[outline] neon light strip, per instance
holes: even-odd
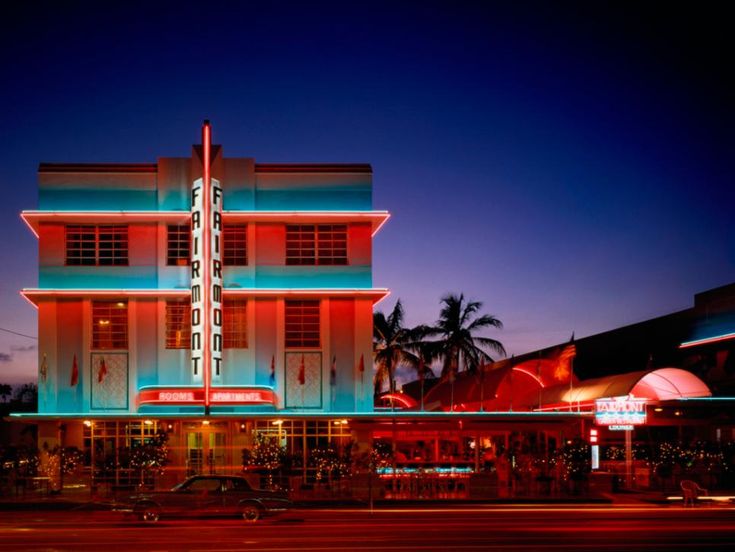
[[[404,395],[393,393],[388,393],[380,396],[380,400],[391,400],[401,404],[405,408],[411,408],[416,406],[419,404],[411,398]]]
[[[679,345],[679,348],[687,348],[702,345],[724,341],[729,340],[735,338],[735,332],[731,333],[725,334],[722,335],[685,342]]]
[[[297,296],[310,297],[366,297],[373,298],[376,304],[391,293],[387,288],[254,288],[225,288],[222,293],[226,296],[267,297]],[[26,288],[20,291],[21,296],[36,306],[32,299],[63,297],[189,297],[192,292],[188,289],[83,289],[79,288],[57,289]]]
[[[680,397],[674,400],[685,401],[735,401],[735,397]]]
[[[335,412],[325,413],[280,411],[276,414],[272,412],[255,412],[246,413],[226,412],[216,412],[212,414],[219,418],[230,419],[256,418],[263,419],[322,419],[353,420],[357,419],[388,423],[398,419],[403,423],[408,423],[413,420],[489,420],[514,418],[521,419],[558,419],[581,418],[587,417],[590,412],[455,412],[417,412],[395,411],[388,413],[377,413]],[[9,417],[31,420],[35,419],[44,420],[65,418],[81,420],[99,418],[118,419],[159,418],[203,418],[202,413],[148,413],[88,412],[86,413],[62,413],[48,414],[26,413],[11,413]]]
[[[148,386],[139,390],[137,401],[137,405],[168,405],[173,406],[205,404],[205,396],[200,386]],[[240,386],[214,387],[210,388],[209,404],[226,405],[277,405],[277,399],[273,389],[269,387],[259,386],[246,387]]]
[[[528,371],[522,368],[517,367],[513,367],[512,370],[515,371],[520,372],[532,378],[543,388],[545,388],[545,386],[539,377]]]
[[[373,236],[378,232],[391,216],[388,211],[236,211],[223,211],[223,217],[227,221],[275,222],[289,220],[306,222],[315,221],[337,221],[346,222],[365,219],[373,223]],[[139,221],[181,221],[186,220],[191,216],[189,211],[41,211],[33,211],[28,210],[20,212],[21,217],[37,238],[37,226],[39,222],[58,219],[62,222],[70,222],[91,221],[110,218],[127,220],[132,222]]]
[[[211,340],[211,322],[210,318],[212,306],[211,285],[211,226],[212,222],[211,187],[211,129],[208,121],[204,122],[202,129],[203,164],[203,209],[203,230],[202,234],[203,248],[203,261],[202,265],[203,275],[202,303],[203,321],[203,376],[205,408],[210,406],[211,399],[209,391],[211,383],[211,365],[212,361]]]

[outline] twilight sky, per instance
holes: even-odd
[[[5,10],[0,43],[2,126],[0,130],[1,255],[0,328],[36,336],[36,312],[18,294],[19,288],[37,286],[36,241],[17,214],[37,206],[36,173],[38,162],[152,162],[158,157],[188,155],[206,117],[212,121],[215,142],[223,145],[226,156],[248,156],[262,162],[370,162],[374,170],[374,207],[394,214],[374,242],[374,284],[394,291],[379,307],[388,310],[400,296],[410,324],[435,321],[443,293],[464,291],[505,323],[505,330],[493,333],[514,355],[565,341],[574,330],[578,338],[691,306],[694,293],[735,281],[734,169],[733,38],[724,4],[692,2],[676,8],[664,3],[481,2],[205,2],[188,8],[185,2],[21,2]],[[0,381],[16,383],[36,379],[35,341],[0,331]]]

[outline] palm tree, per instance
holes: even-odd
[[[11,385],[2,383],[4,384],[0,384],[0,397],[2,397],[3,402],[7,402],[8,397],[12,394],[13,390]]]
[[[380,311],[374,313],[374,334],[373,339],[374,363],[377,368],[374,380],[374,392],[376,396],[380,394],[383,385],[387,380],[390,392],[395,392],[395,370],[401,363],[419,369],[419,359],[413,351],[416,347],[417,337],[416,329],[403,328],[404,312],[400,299],[396,303],[392,311],[387,317]]]
[[[472,371],[479,369],[483,364],[494,361],[488,351],[505,356],[506,352],[501,342],[491,338],[474,335],[479,331],[489,328],[503,329],[502,322],[491,315],[478,315],[483,303],[476,301],[465,300],[464,295],[448,294],[441,299],[442,306],[439,319],[434,327],[426,328],[426,335],[439,336],[430,346],[436,356],[442,360],[442,376],[452,379],[461,368]]]

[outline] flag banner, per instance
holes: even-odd
[[[73,358],[73,362],[72,366],[71,375],[70,386],[75,386],[78,384],[79,372],[76,353]]]
[[[91,408],[95,410],[109,410],[114,409],[127,410],[128,406],[128,353],[92,353],[91,360]]]
[[[306,380],[305,371],[305,358],[303,353],[301,356],[301,360],[299,368],[298,379],[299,384],[303,386],[304,385]]]
[[[566,346],[562,349],[557,357],[553,375],[555,381],[562,382],[571,381],[573,375],[572,370],[572,361],[576,354],[576,347],[573,343]]]
[[[42,361],[39,369],[39,373],[41,381],[45,383],[47,379],[48,368],[47,361],[47,356],[45,352],[42,357]]]
[[[98,378],[98,383],[102,383],[104,379],[108,372],[105,361],[104,356],[100,361],[99,365]]]
[[[269,382],[271,387],[275,387],[276,385],[275,363],[275,356],[273,355],[272,357],[270,369],[270,373]]]
[[[334,387],[336,384],[337,373],[336,364],[336,356],[337,355],[333,356],[330,372],[330,386]]]
[[[317,408],[322,408],[322,386],[323,382],[322,361],[322,354],[318,352],[286,352],[285,357],[285,388],[283,393],[286,408],[298,407]]]

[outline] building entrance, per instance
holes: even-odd
[[[194,431],[186,431],[186,461],[187,475],[224,473],[226,464],[226,433],[222,430],[205,426]]]

